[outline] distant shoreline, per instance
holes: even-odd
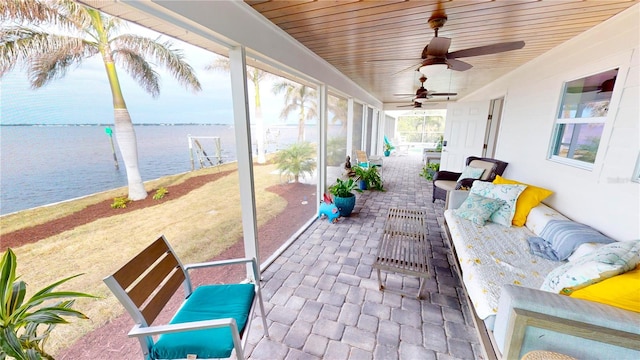
[[[115,126],[111,123],[98,124],[90,123],[85,124],[0,124],[0,126],[15,127],[30,127],[34,126],[39,127],[58,127],[81,126],[83,127],[88,126],[94,126],[98,127],[107,126]],[[141,124],[132,124],[135,126],[223,126],[234,125],[230,123],[143,123]]]

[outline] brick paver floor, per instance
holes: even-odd
[[[263,272],[263,292],[270,338],[262,338],[262,321],[253,321],[247,352],[252,359],[276,360],[281,359],[477,359],[482,357],[470,311],[458,278],[453,271],[437,218],[442,217],[443,201],[431,202],[431,184],[419,175],[422,165],[420,156],[404,154],[385,158],[383,168],[384,192],[368,191],[357,195],[356,208],[349,218],[341,218],[338,224],[329,223],[326,219],[316,220]],[[376,272],[372,268],[387,212],[390,207],[422,209],[427,211],[428,238],[432,251],[433,276],[426,282],[422,300],[378,288]],[[383,272],[389,288],[401,288],[412,293],[417,293],[419,281],[413,277]]]

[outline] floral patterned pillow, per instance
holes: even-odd
[[[484,197],[471,193],[469,195],[460,206],[460,207],[454,210],[454,214],[460,217],[471,221],[477,225],[483,226],[493,213],[504,205],[505,201],[498,199],[493,199]]]
[[[576,290],[628,271],[636,267],[640,260],[640,240],[633,241],[619,241],[602,246],[595,251],[573,261],[560,266],[551,271],[546,277],[541,287],[542,290],[559,293],[568,294]]]
[[[512,220],[514,216],[516,208],[515,204],[519,196],[527,186],[525,185],[516,184],[512,185],[499,185],[488,182],[479,181],[475,181],[471,188],[471,194],[479,195],[487,198],[503,200],[504,204],[490,216],[489,221],[509,227],[512,225]]]

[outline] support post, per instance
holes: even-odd
[[[243,46],[231,48],[229,52],[231,85],[233,104],[234,123],[236,142],[240,198],[241,204],[245,257],[255,258],[258,264],[261,264],[258,252],[257,225],[256,217],[254,181],[251,141],[250,114],[247,86],[246,63],[246,52]],[[257,281],[254,276],[252,267],[247,264],[247,278]]]

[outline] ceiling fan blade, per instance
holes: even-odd
[[[451,43],[451,39],[443,37],[434,37],[427,46],[426,51],[426,56],[437,57],[443,57],[447,56],[447,53]]]
[[[525,41],[516,41],[512,42],[499,43],[490,45],[471,48],[455,51],[447,54],[446,57],[449,59],[478,56],[498,53],[520,49],[525,46]]]
[[[433,92],[435,93],[430,93],[429,96],[455,96],[458,94],[456,93],[443,93]]]
[[[413,62],[421,61],[421,59],[417,58],[395,58],[393,59],[377,59],[365,60],[363,63],[385,62],[392,61],[415,61]]]
[[[416,71],[417,71],[417,69],[421,64],[423,62],[419,62],[419,63],[414,64],[409,67],[403,69],[397,72],[392,74],[392,76],[404,72],[408,70],[413,69]]]
[[[465,71],[471,69],[473,66],[470,64],[459,60],[453,59],[447,59],[447,62],[449,66],[449,69],[457,71]]]

